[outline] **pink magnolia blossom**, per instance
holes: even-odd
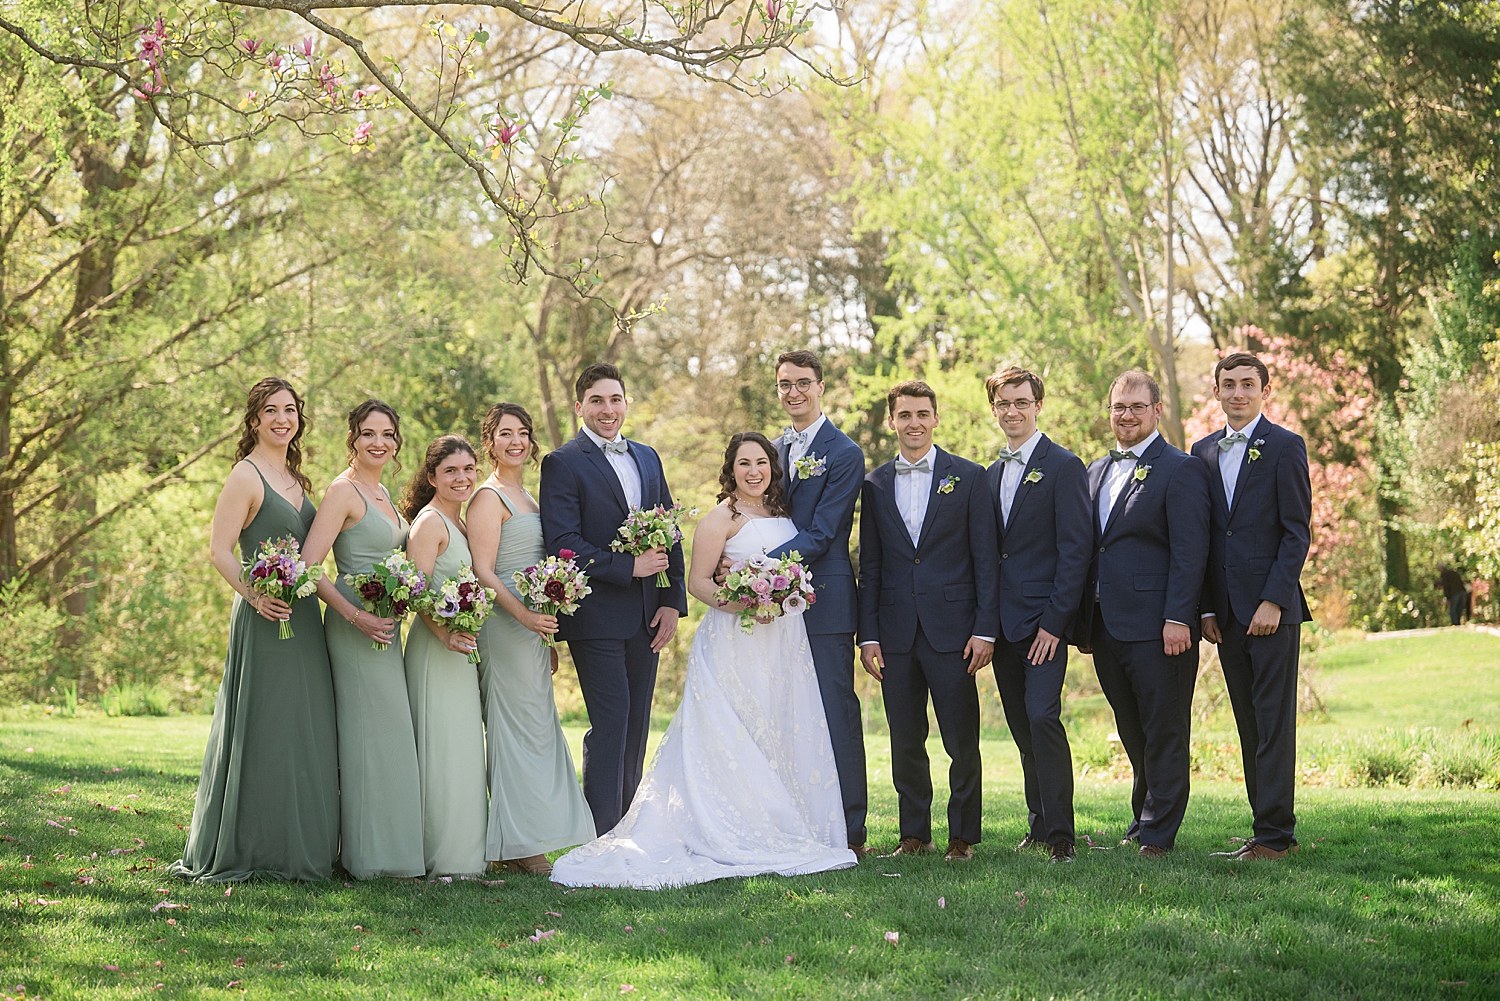
[[[334,74],[330,66],[325,63],[319,70],[319,85],[326,95],[330,98],[334,97],[342,81],[338,76]]]
[[[381,87],[377,84],[373,84],[357,89],[353,93],[353,100],[358,101],[362,101],[378,92]]]
[[[247,55],[254,57],[261,47],[261,40],[252,38],[244,40],[240,43]]]
[[[766,0],[765,8],[767,20],[776,21],[782,10],[782,4],[781,0]]]
[[[354,130],[353,141],[356,144],[364,144],[369,142],[373,128],[373,122],[369,121],[365,121],[358,124]]]
[[[275,72],[279,72],[285,64],[285,59],[281,54],[273,52],[267,56],[265,63],[266,67]]]
[[[498,135],[499,140],[502,145],[507,146],[512,145],[521,132],[523,125],[518,119],[518,121],[504,125],[499,128]]]
[[[315,39],[311,36],[303,38],[300,44],[299,49],[304,58],[311,59],[315,50]]]

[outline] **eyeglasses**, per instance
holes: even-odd
[[[1115,404],[1110,406],[1106,409],[1116,417],[1123,417],[1127,412],[1136,417],[1143,417],[1156,404],[1137,403],[1129,405]]]
[[[779,395],[789,395],[795,389],[798,393],[805,394],[816,384],[815,380],[803,378],[794,382],[783,380],[777,382],[775,387]]]
[[[997,400],[991,402],[992,410],[1002,413],[1013,408],[1018,413],[1024,413],[1031,409],[1036,402],[1027,398],[1013,401]]]

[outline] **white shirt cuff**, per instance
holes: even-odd
[[[880,644],[878,640],[873,640],[869,641],[864,641],[859,644],[860,648],[861,647]]]
[[[1216,617],[1216,612],[1207,612],[1200,615],[1200,620],[1211,617]]]
[[[1185,626],[1188,624],[1175,620],[1165,620],[1166,623],[1180,625]]]
[[[975,634],[971,638],[982,640],[993,644],[995,641],[995,637],[987,636],[983,636]]]

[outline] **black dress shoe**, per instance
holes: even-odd
[[[1051,843],[1050,847],[1049,863],[1073,862],[1076,853],[1073,843],[1064,839],[1060,839]]]
[[[1165,857],[1170,853],[1170,849],[1161,846],[1151,845],[1142,845],[1139,850],[1138,855],[1147,858],[1161,858]]]

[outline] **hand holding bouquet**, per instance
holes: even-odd
[[[407,614],[416,598],[426,589],[426,578],[401,550],[396,550],[374,566],[370,572],[356,575],[346,574],[344,580],[360,595],[364,610],[380,617],[401,620]],[[371,648],[384,651],[390,644],[374,641]]]
[[[811,572],[804,568],[800,554],[795,550],[780,560],[765,556],[756,556],[732,564],[723,585],[715,592],[715,599],[724,604],[741,603],[739,614],[741,629],[747,633],[752,632],[756,622],[767,623],[782,615],[800,614],[816,601],[811,579]]]
[[[459,576],[447,580],[437,587],[429,586],[416,598],[416,607],[448,630],[476,634],[494,609],[495,593],[478,582],[469,563],[461,564]],[[468,654],[468,662],[478,664],[480,659],[477,647]]]
[[[684,536],[679,522],[683,516],[695,512],[684,510],[680,504],[668,509],[659,505],[650,509],[632,508],[619,530],[619,538],[611,542],[611,550],[639,557],[650,550],[666,551],[681,541]],[[671,585],[664,569],[656,574],[656,587],[665,589]]]
[[[315,593],[318,581],[323,577],[323,568],[317,565],[309,567],[301,558],[299,543],[292,536],[280,539],[265,541],[257,551],[254,560],[244,566],[242,577],[256,593],[270,596],[291,605],[298,599],[307,597]],[[280,639],[285,640],[293,637],[290,619],[280,621],[278,633]]]
[[[562,549],[557,556],[544,558],[539,564],[514,572],[513,576],[519,593],[529,608],[544,615],[570,615],[576,612],[582,599],[591,593],[588,575],[576,565],[573,550]],[[556,646],[552,635],[541,633],[542,640],[549,647]]]

